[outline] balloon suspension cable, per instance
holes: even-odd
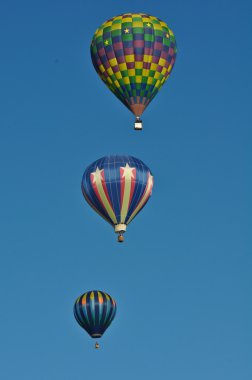
[[[137,116],[135,121],[134,130],[142,130],[143,128],[143,124],[140,116]]]
[[[118,241],[119,243],[123,243],[124,242],[124,238],[123,233],[119,233],[118,237]]]
[[[97,341],[95,344],[95,349],[99,349],[100,347],[99,343]]]

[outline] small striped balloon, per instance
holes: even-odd
[[[116,302],[111,296],[106,293],[102,291],[93,290],[85,293],[80,296],[76,301],[74,305],[74,315],[76,320],[83,329],[93,338],[101,338],[102,336],[113,320],[116,314]]]

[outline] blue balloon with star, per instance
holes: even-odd
[[[148,166],[139,159],[131,156],[117,155],[106,156],[99,159],[94,162],[85,170],[82,180],[82,190],[84,197],[91,207],[109,223],[113,226],[115,231],[118,235],[118,241],[121,242],[124,240],[123,236],[127,226],[143,208],[148,201],[152,193],[153,183],[153,176]]]

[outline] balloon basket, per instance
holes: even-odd
[[[95,349],[99,349],[100,347],[99,343],[97,341],[95,344]]]
[[[124,241],[124,236],[122,234],[118,236],[118,241],[119,243],[123,243]]]
[[[137,117],[135,121],[134,128],[134,130],[142,130],[143,128],[142,119],[141,121],[140,117]]]

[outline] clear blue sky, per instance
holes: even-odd
[[[251,24],[252,2],[247,0],[238,2],[225,0],[130,1],[2,0],[0,7],[0,46],[1,64],[0,79],[1,127],[0,150],[1,195],[0,200],[0,299],[0,378],[6,380],[81,380],[85,379],[134,380],[170,379],[175,380],[252,380],[252,319],[251,194],[252,190],[251,171],[251,126],[252,122],[251,93],[252,28]],[[90,61],[89,44],[94,31],[105,20],[119,13],[140,11],[152,14],[165,20],[174,31],[178,42],[177,62],[170,78],[144,115],[144,132],[133,132],[133,116],[107,89],[97,76]],[[143,160],[153,171],[155,182],[153,196],[144,210],[129,227],[125,244],[119,245],[111,228],[91,210],[82,197],[80,186],[82,175],[87,165],[104,154],[131,154]],[[73,303],[77,296],[90,289],[101,289],[108,292],[117,300],[118,312],[115,320],[101,341],[102,349],[98,351],[93,348],[94,343],[75,321],[72,312]]]

